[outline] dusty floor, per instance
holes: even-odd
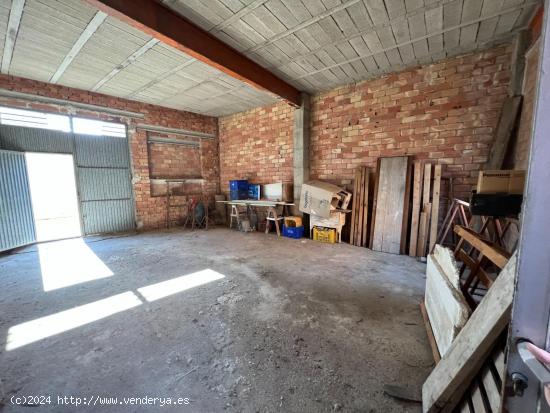
[[[326,245],[307,240],[300,241],[257,233],[245,234],[223,229],[187,232],[177,230],[106,239],[91,239],[77,247],[85,250],[85,258],[80,259],[71,240],[44,245],[38,254],[37,246],[0,259],[0,376],[5,394],[3,412],[76,411],[75,406],[57,406],[57,396],[75,396],[97,404],[78,411],[162,412],[181,411],[206,412],[231,411],[256,412],[383,412],[420,411],[420,405],[397,401],[383,394],[383,384],[398,384],[419,390],[433,363],[418,306],[424,286],[424,265],[408,257],[379,253],[347,245]],[[189,397],[190,405],[156,407],[120,404],[123,397]],[[51,404],[29,408],[10,404],[12,396],[51,395]],[[206,269],[217,271],[219,279],[200,285],[202,274],[217,274],[210,271],[187,277],[197,283],[182,291],[181,277]],[[157,296],[141,287],[177,278]],[[116,407],[99,407],[98,397],[119,397]],[[96,269],[103,277],[73,285],[67,283],[94,278]],[[20,324],[53,314],[57,315],[27,324]],[[59,273],[74,277],[63,280]]]

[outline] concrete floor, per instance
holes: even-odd
[[[190,398],[189,406],[144,406],[86,407],[86,411],[144,412],[159,411],[327,412],[332,411],[367,412],[420,411],[420,405],[396,400],[383,393],[383,384],[400,385],[419,390],[433,363],[417,302],[423,295],[425,266],[410,257],[385,254],[347,245],[328,245],[306,240],[295,240],[257,233],[246,234],[219,228],[207,231],[184,232],[177,230],[103,239],[88,239],[86,244],[75,241],[61,241],[31,248],[0,258],[0,375],[5,393],[3,411],[72,411],[76,408],[56,406],[57,396],[96,397],[145,397]],[[52,404],[30,409],[10,404],[11,396],[50,395]],[[173,278],[172,283],[148,290],[141,288]],[[183,276],[207,269],[213,270],[189,276]]]

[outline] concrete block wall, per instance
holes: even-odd
[[[12,76],[0,75],[0,88],[20,92],[130,111],[144,114],[144,119],[127,118],[108,115],[102,112],[78,109],[70,109],[65,106],[31,102],[24,100],[0,97],[0,105],[37,110],[53,113],[60,113],[127,124],[132,165],[134,194],[136,205],[136,217],[138,228],[151,229],[164,227],[166,220],[166,198],[152,196],[149,172],[149,163],[147,147],[147,132],[136,128],[136,123],[141,123],[172,128],[177,128],[213,134],[217,134],[217,118],[171,109],[105,95]],[[202,164],[205,171],[202,189],[205,196],[212,197],[218,190],[219,181],[218,152],[218,143],[216,139],[201,141],[201,154]],[[156,133],[155,136],[162,136]]]
[[[356,166],[363,165],[375,167],[378,157],[412,155],[416,159],[424,159],[444,164],[444,176],[455,178],[455,196],[466,198],[476,181],[478,172],[487,159],[510,79],[510,64],[511,46],[505,45],[425,66],[342,87],[312,96],[311,102],[310,139],[310,177],[344,185],[350,185]],[[220,119],[220,171],[222,190],[229,179],[252,177],[262,182],[275,182],[282,179],[291,179],[292,129],[292,108],[283,102],[273,106],[242,113]],[[277,149],[285,150],[281,168],[266,168],[266,162],[277,158]],[[277,138],[282,136],[290,139],[279,142]],[[283,114],[282,120],[275,114]]]

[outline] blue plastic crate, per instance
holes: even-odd
[[[232,191],[234,190],[247,191],[248,193],[248,180],[231,180],[229,181],[230,185],[230,188],[228,188]]]
[[[230,190],[230,200],[245,200],[249,198],[248,191],[249,190]]]
[[[260,185],[258,184],[249,184],[248,187],[248,197],[249,199],[258,200],[260,199]]]
[[[297,239],[302,238],[304,234],[304,226],[294,227],[288,227],[284,225],[283,226],[283,236]]]

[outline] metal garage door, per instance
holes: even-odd
[[[128,141],[126,137],[118,137],[76,134],[52,130],[8,125],[0,125],[0,149],[19,151],[58,153],[68,153],[75,157],[77,186],[80,204],[81,221],[83,226],[83,233],[87,235],[97,233],[126,231],[135,227],[135,220],[132,189]]]
[[[36,239],[31,199],[30,195],[25,157],[24,153],[10,151],[0,150],[0,251],[11,249],[32,243]]]
[[[77,179],[80,196],[83,230],[85,234],[122,231],[134,228],[134,212],[128,144],[126,138],[75,134],[75,159],[77,167]]]

